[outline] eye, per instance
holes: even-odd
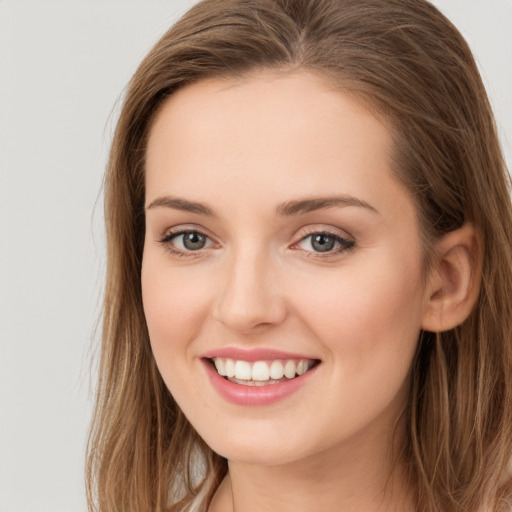
[[[351,241],[345,239],[335,234],[327,232],[316,232],[308,235],[301,239],[299,243],[297,244],[300,249],[307,251],[323,254],[328,253],[339,253],[353,248],[355,244]]]
[[[213,244],[212,240],[205,234],[195,230],[184,230],[182,231],[174,232],[167,235],[160,241],[168,247],[171,252],[180,253],[192,252],[207,248]]]

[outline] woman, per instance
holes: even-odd
[[[469,49],[459,33],[433,6],[422,0],[208,0],[193,7],[152,49],[131,80],[114,139],[106,179],[108,258],[100,379],[88,459],[90,509],[106,510],[236,512],[306,510],[494,511],[510,509],[512,426],[512,268],[509,181],[487,97]]]

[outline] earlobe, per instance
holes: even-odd
[[[481,244],[473,223],[466,223],[460,229],[450,232],[436,243],[435,260],[427,285],[424,311],[421,328],[426,331],[439,332],[451,329],[462,323],[469,315],[478,297],[481,278]]]

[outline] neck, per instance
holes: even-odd
[[[392,430],[387,443],[371,432],[359,433],[358,439],[351,439],[325,453],[319,453],[288,464],[278,465],[261,465],[230,461],[228,474],[218,490],[210,507],[210,512],[288,512],[309,512],[316,509],[325,512],[337,512],[341,509],[345,512],[391,512],[397,510],[404,512],[414,511],[413,494],[403,463],[399,459],[399,443],[391,441],[398,439],[403,440],[403,436],[393,436]]]

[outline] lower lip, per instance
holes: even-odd
[[[262,386],[251,386],[234,383],[219,375],[210,360],[203,360],[210,381],[218,393],[227,401],[238,405],[253,406],[271,405],[283,399],[299,390],[315,372],[319,365],[317,365],[302,375],[290,380],[275,384],[270,384]]]

